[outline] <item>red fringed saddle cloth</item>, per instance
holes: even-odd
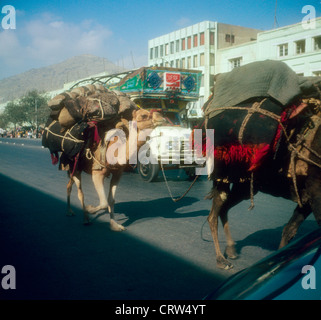
[[[265,158],[269,154],[273,154],[277,152],[279,144],[288,120],[292,118],[302,111],[307,105],[303,103],[299,103],[296,105],[294,104],[284,109],[280,116],[278,117],[279,121],[278,121],[272,142],[268,143],[264,142],[254,144],[245,142],[241,144],[239,141],[234,141],[230,143],[226,143],[223,145],[214,145],[214,159],[226,165],[227,167],[231,164],[235,164],[239,163],[245,165],[247,171],[252,172],[259,168]],[[199,152],[201,151],[203,156],[206,157],[206,148],[210,148],[205,132],[203,129],[202,145],[197,144],[194,140],[194,132],[191,137],[192,141],[192,145],[195,151]],[[221,134],[214,129],[214,142],[215,140],[216,134]],[[260,120],[264,121],[264,117],[269,117],[265,115],[266,116],[260,116]],[[209,152],[213,152],[213,146],[211,151]],[[253,123],[251,123],[252,127]],[[246,123],[245,128],[246,129]]]

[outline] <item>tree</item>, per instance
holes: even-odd
[[[39,124],[44,124],[47,120],[50,111],[47,105],[49,98],[45,95],[41,94],[36,90],[26,92],[28,93],[20,99],[19,104],[23,111],[25,117],[24,121],[35,128],[38,128]]]
[[[13,101],[9,102],[8,102],[2,115],[2,118],[7,124],[12,123],[16,130],[17,125],[22,125],[25,120],[25,116],[24,111],[21,105],[20,104]]]

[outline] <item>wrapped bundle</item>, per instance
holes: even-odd
[[[58,121],[51,118],[49,118],[46,125],[42,138],[42,146],[49,149],[51,154],[55,154],[61,150],[68,158],[73,159],[78,152],[82,149],[86,140],[85,131],[88,126],[85,122],[78,123],[73,126],[62,134],[62,127]]]
[[[82,113],[83,119],[96,120],[109,120],[114,118],[118,115],[119,107],[119,101],[115,93],[111,91],[106,90],[103,92],[97,92],[93,94],[86,97],[78,97],[78,101],[81,107],[81,111]]]

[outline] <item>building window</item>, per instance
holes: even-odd
[[[158,58],[158,47],[155,47],[154,50],[155,58]]]
[[[165,44],[165,55],[168,55],[169,53],[169,44]]]
[[[188,37],[187,40],[187,49],[191,49],[191,37]]]
[[[243,57],[241,57],[232,59],[229,60],[230,62],[231,69],[233,69],[237,67],[240,67],[241,66],[242,58]]]
[[[214,32],[210,32],[210,45],[214,45]]]
[[[187,57],[187,69],[190,69],[192,67],[191,62],[191,57]]]
[[[200,55],[200,66],[204,66],[205,64],[205,55],[206,54],[202,53]]]
[[[180,60],[178,59],[176,59],[176,63],[175,67],[178,68],[180,67]]]
[[[299,40],[301,41],[297,41],[295,42],[296,46],[296,54],[300,54],[305,53],[305,40]]]
[[[198,67],[198,57],[199,56],[195,55],[193,57],[193,66],[194,68]]]
[[[321,50],[321,36],[318,36],[313,38],[314,40],[314,49],[315,51],[320,50]]]
[[[161,45],[160,48],[160,56],[161,58],[164,54],[163,51],[163,45]]]
[[[174,42],[171,42],[170,45],[170,53],[173,54],[174,54]]]
[[[232,43],[236,42],[235,41],[235,36],[232,34],[226,34],[225,37],[225,42]]]
[[[280,57],[285,56],[289,55],[288,54],[288,44],[282,44],[278,46],[279,50],[279,55]]]
[[[201,34],[200,32],[200,46],[204,45],[205,43],[205,35],[203,31]]]
[[[210,66],[214,66],[215,62],[215,55],[211,53],[210,56]]]
[[[193,36],[193,47],[197,47],[198,45],[198,35],[197,34]]]
[[[313,74],[315,76],[321,76],[321,70],[317,71],[314,71]]]
[[[153,48],[150,48],[150,59],[153,59]]]
[[[184,51],[186,47],[185,41],[186,43],[185,38],[181,40],[181,50]]]
[[[179,47],[180,43],[179,40],[176,40],[176,52],[179,52]]]
[[[184,70],[185,66],[185,58],[182,58],[181,63],[181,68],[183,68]]]

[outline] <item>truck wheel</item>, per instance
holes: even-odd
[[[153,164],[149,163],[145,165],[139,162],[138,165],[138,171],[144,181],[150,182],[155,181],[158,176],[159,170],[159,164]]]

